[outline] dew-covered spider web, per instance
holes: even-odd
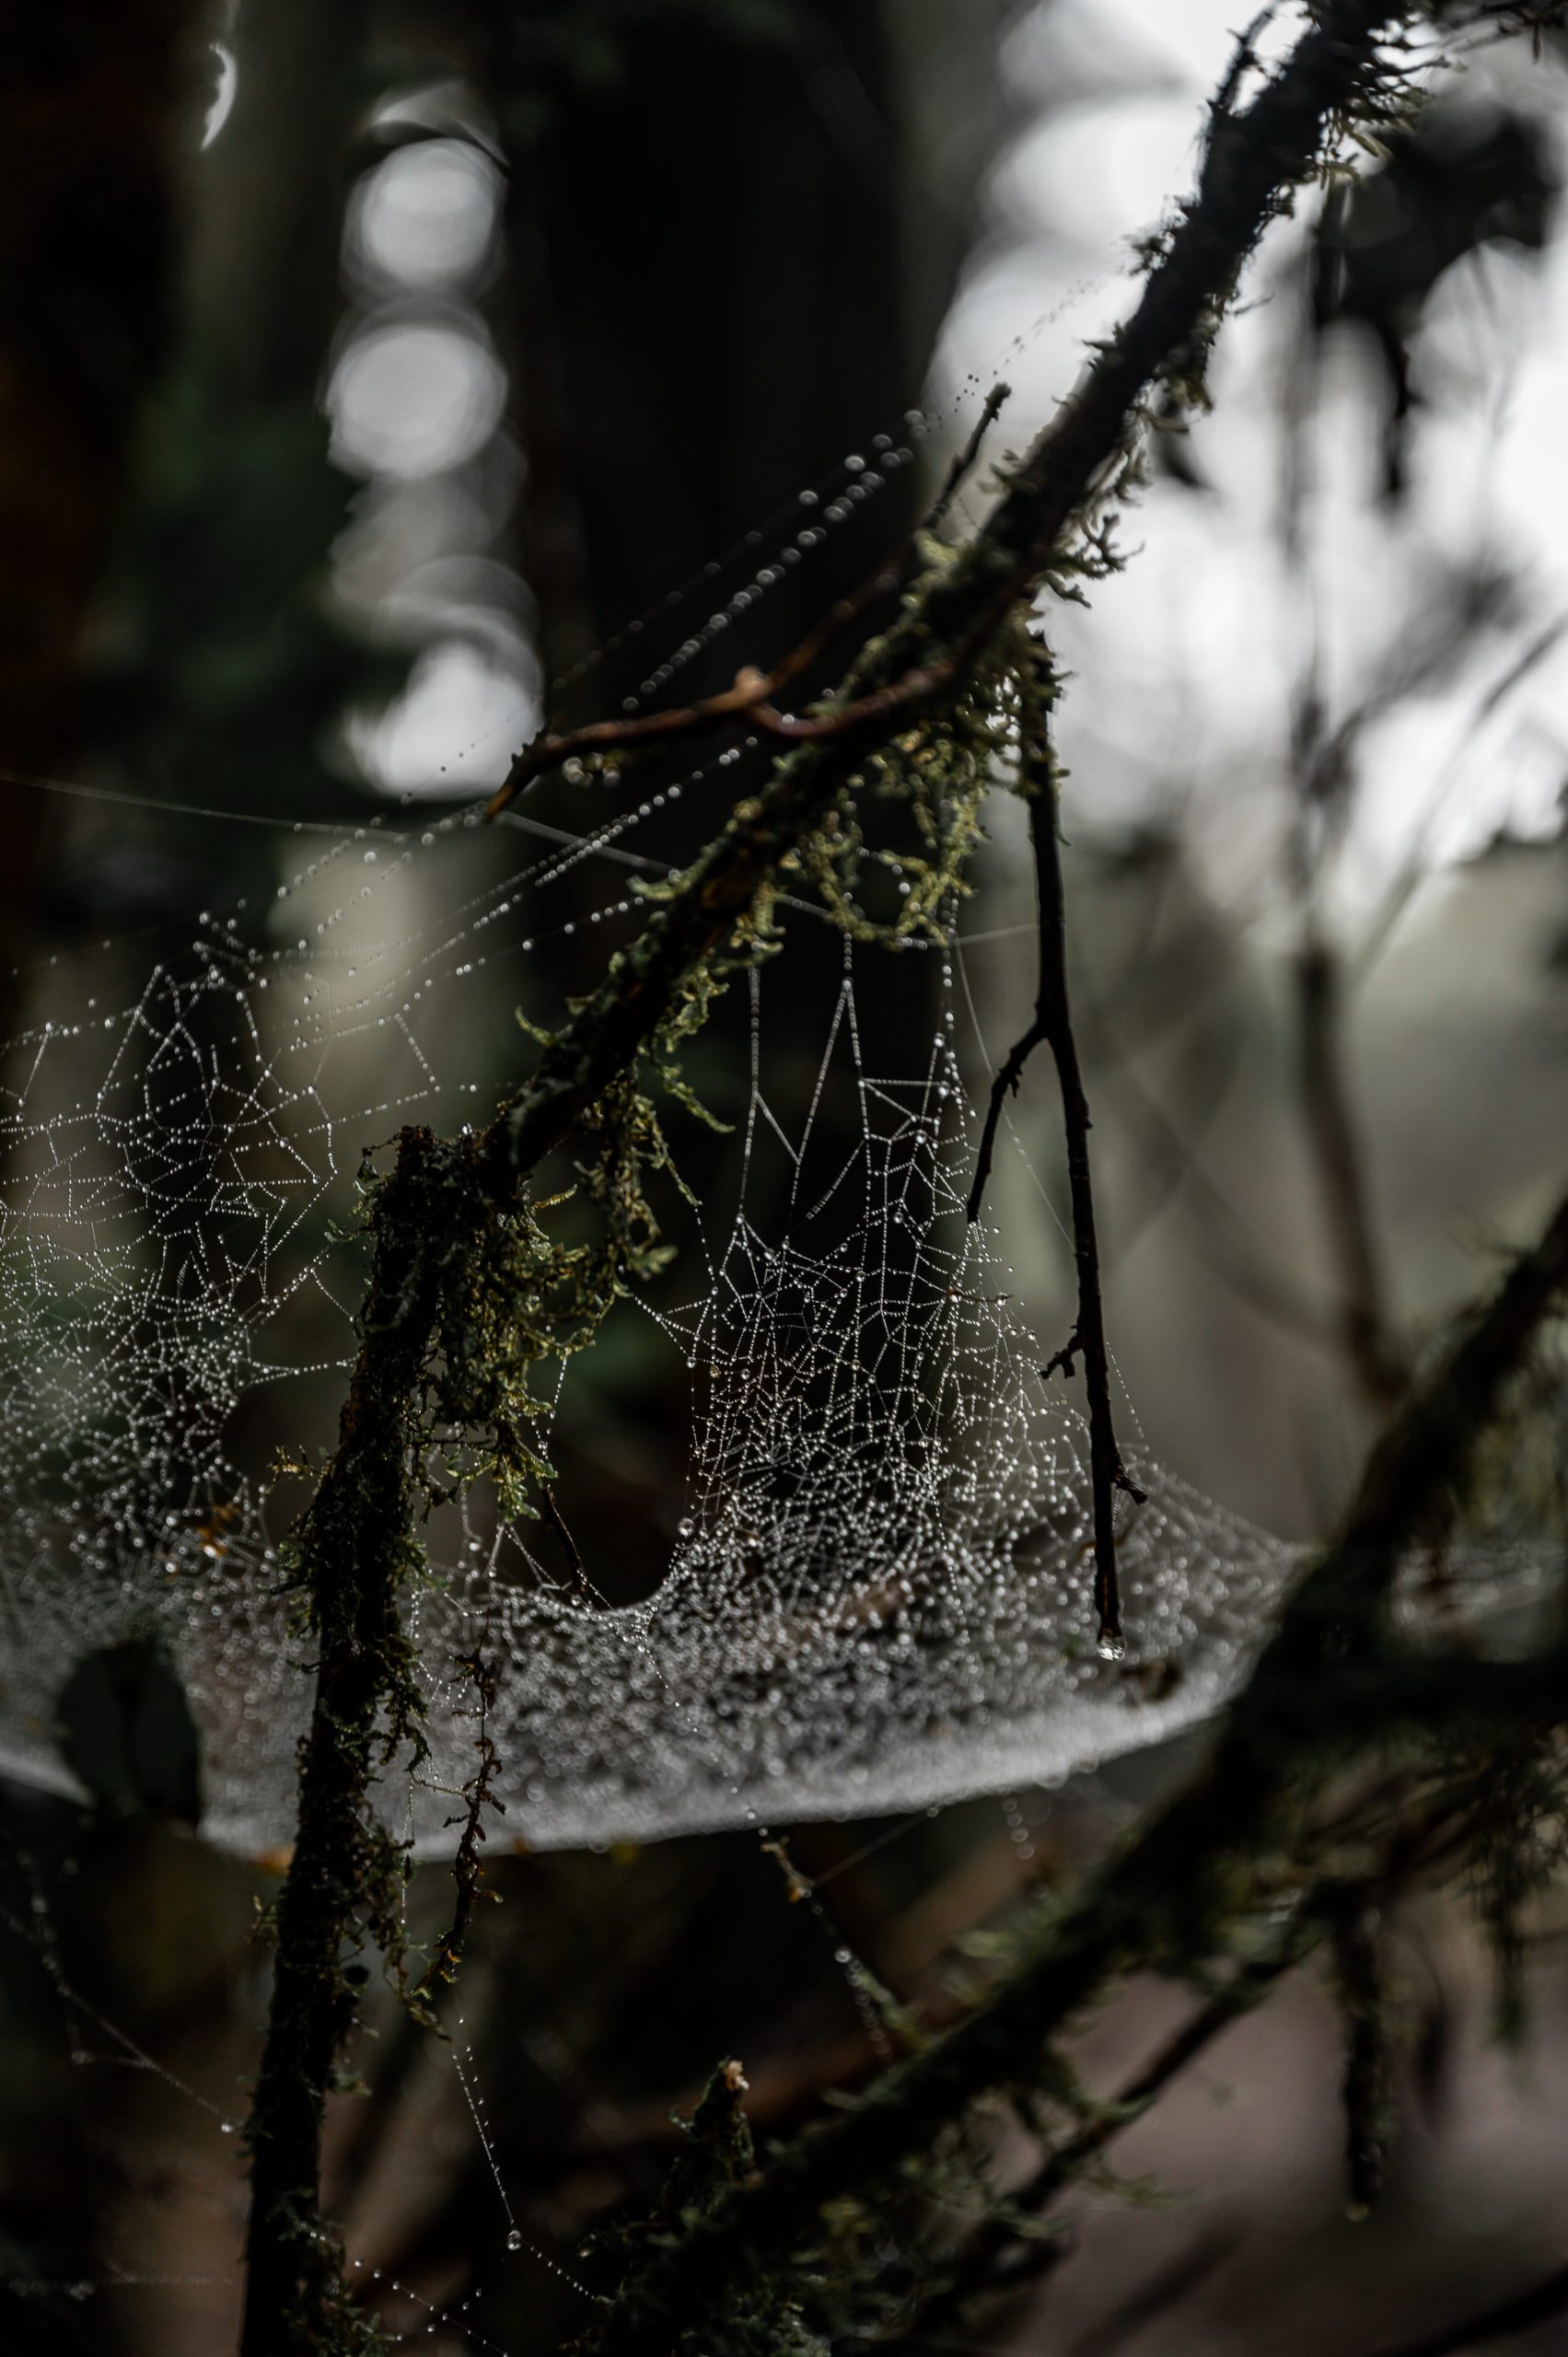
[[[451,1666],[482,1645],[499,1666],[494,1727],[509,1828],[538,1846],[642,1837],[757,1817],[885,1810],[1044,1772],[1144,1739],[1211,1705],[1288,1567],[1284,1553],[1160,1481],[1125,1541],[1132,1655],[1112,1668],[1086,1651],[1086,1529],[1075,1420],[1041,1381],[991,1233],[962,1219],[971,1140],[947,1022],[904,1075],[861,1069],[852,974],[836,1006],[823,1071],[857,1091],[863,1134],[810,1202],[801,1197],[811,1136],[788,1140],[769,1102],[764,1009],[756,1021],[745,1182],[731,1227],[693,1251],[712,1281],[687,1312],[666,1312],[695,1401],[691,1494],[667,1577],[650,1602],[610,1611],[547,1559],[537,1526],[486,1527],[471,1513],[415,1609],[435,1756],[415,1800],[419,1833],[435,1843],[472,1758],[471,1704]],[[286,1839],[309,1649],[290,1629],[267,1480],[240,1474],[235,1435],[263,1424],[291,1439],[299,1389],[339,1373],[351,1336],[325,1222],[342,1209],[362,1134],[438,1091],[420,1035],[423,995],[466,981],[507,914],[495,891],[436,942],[412,981],[405,953],[242,950],[215,919],[183,970],[161,964],[127,1014],[87,1003],[23,1042],[9,1080],[0,1275],[4,1759],[24,1776],[63,1782],[58,1696],[83,1653],[131,1641],[156,1646],[176,1666],[202,1730],[204,1825],[215,1839],[259,1849]],[[368,876],[314,923],[350,930],[385,861],[406,877],[436,845],[374,844],[329,853],[330,890]],[[794,1178],[776,1234],[754,1225],[755,1167],[770,1156]],[[357,1107],[342,1091],[381,1058],[387,1098]],[[285,1357],[313,1332],[327,1343],[318,1358]]]
[[[656,1290],[616,1315],[658,1322],[672,1390],[689,1400],[688,1499],[655,1593],[611,1608],[599,1570],[538,1521],[505,1523],[473,1495],[429,1524],[430,1577],[408,1600],[432,1754],[406,1793],[394,1764],[380,1790],[386,1815],[429,1855],[452,1848],[455,1800],[474,1773],[474,1655],[494,1668],[494,1793],[513,1837],[544,1849],[812,1817],[874,1816],[1032,1782],[1157,1740],[1210,1714],[1245,1672],[1298,1554],[1190,1490],[1137,1447],[1127,1453],[1145,1500],[1118,1504],[1125,1657],[1097,1654],[1085,1425],[1043,1364],[1063,1338],[1031,1331],[1003,1235],[965,1218],[987,1062],[960,1055],[952,962],[964,936],[847,951],[802,1090],[798,1023],[782,1062],[776,1016],[793,989],[788,957],[750,975],[750,1027],[736,1026],[734,1179],[680,1218],[684,1296]],[[167,1685],[135,1665],[171,1669],[199,1729],[201,1823],[213,1840],[259,1852],[288,1841],[312,1664],[279,1557],[302,1487],[276,1470],[280,1450],[319,1467],[331,1445],[365,1277],[355,1175],[410,1120],[445,1131],[486,1120],[528,1052],[509,1015],[549,1022],[579,947],[597,963],[642,922],[639,881],[674,877],[766,757],[749,737],[651,790],[610,771],[580,782],[569,809],[386,814],[351,830],[296,823],[281,880],[203,911],[196,927],[112,936],[10,979],[17,1030],[0,1066],[0,1769],[50,1788],[124,1794],[158,1747]],[[633,705],[670,695],[681,674],[914,459],[912,443],[880,434],[802,501],[781,537],[754,534],[610,646],[648,665]],[[874,995],[912,1010],[895,1041],[862,1042],[865,961],[897,958]],[[839,955],[821,911],[784,897],[785,926]],[[97,1713],[115,1758],[87,1757],[75,1721]],[[69,1705],[83,1664],[99,1665],[94,1712]],[[212,808],[212,835],[271,820]]]
[[[656,1310],[691,1392],[691,1493],[664,1579],[649,1600],[607,1609],[591,1562],[569,1576],[537,1523],[500,1524],[473,1506],[432,1524],[433,1579],[411,1603],[433,1756],[412,1784],[412,1829],[426,1852],[451,1845],[452,1797],[473,1772],[473,1695],[456,1666],[480,1650],[495,1668],[496,1793],[512,1835],[546,1848],[814,1816],[876,1815],[1061,1774],[1163,1736],[1211,1713],[1242,1671],[1294,1567],[1294,1552],[1138,1458],[1146,1502],[1121,1509],[1126,1658],[1095,1652],[1086,1436],[1023,1317],[1001,1237],[963,1216],[975,1142],[947,958],[937,945],[901,953],[934,1014],[899,1072],[866,1066],[848,958],[808,1109],[792,1131],[773,1103],[767,975],[755,975],[743,1155],[736,1207],[687,1241],[694,1297]],[[609,856],[658,817],[650,801],[563,847],[514,830],[525,859],[475,893],[461,890],[475,829],[461,813],[416,836],[391,826],[331,847],[281,888],[295,939],[273,947],[239,911],[207,917],[190,953],[160,960],[127,1008],[102,1000],[126,946],[49,980],[52,1014],[19,1041],[8,1069],[0,1252],[0,1758],[12,1773],[70,1789],[60,1696],[83,1656],[135,1645],[173,1665],[200,1726],[203,1827],[215,1840],[259,1851],[287,1840],[310,1664],[277,1563],[281,1507],[265,1453],[321,1419],[349,1361],[357,1257],[335,1239],[362,1146],[408,1120],[476,1117],[460,1041],[485,967],[521,971],[542,935],[523,932],[565,872],[608,872],[612,894],[562,925],[613,928],[637,914]],[[379,930],[420,900],[443,858],[452,868],[433,919],[401,934]],[[824,1092],[857,1109],[848,1143],[820,1137]]]

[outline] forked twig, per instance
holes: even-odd
[[[878,598],[891,594],[903,576],[912,546],[943,521],[958,489],[976,461],[986,434],[1011,391],[1000,382],[991,389],[970,435],[950,467],[935,503],[915,533],[844,598],[778,663],[767,671],[743,667],[728,688],[685,705],[590,723],[568,731],[541,731],[519,752],[486,810],[487,819],[499,815],[541,773],[583,754],[604,754],[691,735],[738,719],[754,719],[765,732],[784,741],[810,742],[842,734],[928,697],[958,675],[964,665],[958,653],[938,664],[917,667],[882,691],[825,713],[799,717],[780,713],[773,699],[817,661],[836,636],[862,616]]]
[[[1071,1377],[1075,1357],[1082,1354],[1088,1411],[1098,1646],[1108,1658],[1118,1658],[1123,1650],[1113,1504],[1118,1491],[1142,1504],[1145,1495],[1125,1471],[1114,1431],[1088,1140],[1091,1120],[1071,1017],[1066,965],[1065,906],[1058,830],[1059,808],[1055,764],[1049,734],[1049,706],[1053,691],[1048,653],[1035,641],[1036,693],[1031,739],[1026,751],[1036,883],[1039,959],[1036,1007],[1032,1022],[1008,1052],[993,1082],[966,1214],[971,1224],[979,1215],[993,1157],[996,1134],[1007,1096],[1016,1093],[1031,1054],[1043,1043],[1052,1052],[1061,1089],[1077,1284],[1077,1313],[1070,1338],[1040,1371],[1046,1378],[1059,1369]]]

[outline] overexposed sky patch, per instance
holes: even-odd
[[[1568,557],[1559,523],[1568,505],[1568,242],[1562,231],[1544,260],[1495,248],[1456,266],[1442,282],[1415,349],[1417,384],[1427,401],[1411,449],[1411,493],[1398,510],[1379,503],[1378,380],[1367,353],[1347,335],[1310,362],[1302,328],[1307,202],[1266,239],[1213,367],[1214,415],[1197,421],[1183,446],[1202,487],[1190,490],[1163,472],[1124,518],[1129,569],[1052,619],[1058,647],[1077,674],[1061,722],[1080,819],[1114,830],[1157,819],[1179,801],[1215,889],[1269,888],[1269,807],[1276,843],[1288,827],[1290,713],[1309,664],[1336,719],[1374,699],[1390,664],[1403,661],[1458,572],[1505,563],[1521,575],[1517,611],[1361,737],[1354,815],[1338,879],[1349,912],[1373,906],[1411,858],[1451,862],[1504,831],[1539,835],[1561,825],[1555,747],[1568,745],[1568,663],[1537,662],[1486,726],[1476,710],[1529,638],[1568,600]],[[1060,0],[1023,19],[1006,49],[1017,127],[987,191],[993,231],[947,323],[937,371],[941,387],[1005,373],[1016,390],[999,435],[1016,447],[1039,428],[1079,371],[1086,339],[1103,333],[1137,300],[1130,244],[1192,186],[1207,100],[1230,55],[1240,12],[1225,0]],[[1469,87],[1503,70],[1513,96],[1549,117],[1561,99],[1560,75],[1479,64]],[[1160,730],[1167,770],[1118,753],[1139,736],[1132,718]],[[1299,28],[1299,11],[1283,8],[1270,38],[1277,51]],[[1294,461],[1283,423],[1294,401],[1307,420]],[[1297,540],[1286,542],[1283,519],[1294,504]]]

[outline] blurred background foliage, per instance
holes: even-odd
[[[627,623],[694,581],[664,640],[702,621],[703,569],[929,401],[916,468],[828,537],[755,621],[707,635],[679,681],[693,695],[789,644],[913,526],[966,420],[954,397],[1002,372],[1016,387],[990,456],[1027,437],[1071,378],[1074,343],[1124,300],[1121,247],[1181,183],[1225,11],[1044,0],[157,0],[10,10],[0,146],[0,702],[9,1032],[89,938],[180,956],[201,907],[244,898],[260,936],[293,826],[481,792],[540,718],[613,712],[647,662]],[[1293,1536],[1318,1530],[1446,1312],[1550,1191],[1565,1153],[1567,561],[1550,548],[1568,477],[1556,419],[1528,447],[1525,501],[1481,463],[1566,380],[1560,64],[1503,51],[1479,59],[1406,141],[1272,241],[1215,377],[1215,416],[1157,437],[1137,563],[1065,625],[1070,921],[1103,1196],[1111,1339],[1151,1446],[1202,1489]],[[366,2261],[516,2351],[563,2348],[585,2316],[562,2269],[586,2231],[656,2190],[690,2101],[722,2052],[745,2056],[758,2133],[779,2132],[877,2060],[835,1942],[939,2020],[1022,1898],[1070,1875],[1173,1768],[1168,1756],[909,1824],[798,1830],[790,1852],[819,1894],[806,1905],[755,1841],[720,1838],[605,1857],[499,1854],[454,2034],[489,2134],[479,2138],[447,2055],[385,2001],[332,2130],[332,2200]],[[221,1858],[189,1838],[178,1698],[88,1663],[61,1705],[97,1811],[8,1791],[0,1875],[0,2346],[191,2357],[231,2344],[244,2187],[218,2123],[242,2114],[267,1974],[252,1925],[278,1864]],[[1568,1996],[1545,1919],[1522,2125],[1469,1939],[1438,1905],[1410,1928],[1401,2159],[1372,2223],[1343,2222],[1328,2001],[1308,1984],[1240,2031],[1128,2154],[1186,2198],[1157,2212],[1078,2196],[1081,2261],[977,2320],[962,2346],[1149,2351],[1371,2345],[1554,2252]],[[621,1322],[581,1367],[561,1475],[583,1550],[622,1594],[656,1581],[681,1504],[687,1408],[644,1323]],[[994,1202],[1041,1333],[1064,1328],[1070,1274],[1050,1086],[1033,1076]],[[1018,1028],[1033,989],[1018,812],[1002,807],[965,920],[977,1016],[993,1051]],[[778,1101],[809,1090],[838,950],[794,951]],[[1086,2032],[1086,2061],[1113,2076],[1146,2047],[1167,1998],[1141,1988]],[[733,1112],[745,1086],[744,1007],[726,1007],[690,1060],[699,1094]],[[919,1014],[904,967],[861,981],[873,1061]],[[588,941],[542,951],[527,1010],[539,1020],[595,970]],[[723,1189],[734,1144],[681,1132],[698,1195]],[[502,984],[485,1030],[500,1089],[522,1050]],[[724,805],[710,795],[667,831],[671,857],[690,853]],[[151,1771],[131,1765],[143,1718],[172,1728]],[[426,1869],[411,1903],[433,1934],[448,1900]],[[575,828],[581,801],[558,779],[537,815]],[[389,2325],[425,2334],[418,2299],[386,2293]],[[527,2246],[505,2250],[497,2170]]]

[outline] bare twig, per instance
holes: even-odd
[[[772,708],[772,699],[822,656],[836,635],[850,626],[877,598],[889,594],[900,579],[906,551],[902,545],[852,592],[836,602],[823,620],[768,672],[744,667],[728,688],[688,705],[589,723],[566,732],[540,731],[516,757],[505,781],[486,807],[486,818],[497,817],[540,774],[581,755],[611,753],[691,735],[733,721],[758,716],[777,734],[786,733],[786,723]]]
[[[779,713],[773,699],[820,658],[835,637],[896,588],[907,571],[912,541],[906,541],[844,598],[784,657],[766,672],[750,666],[739,670],[730,687],[691,704],[592,723],[566,732],[541,731],[517,756],[505,781],[487,807],[486,817],[497,817],[542,772],[585,754],[605,754],[691,735],[726,724],[752,718],[770,735],[787,741],[815,741],[923,699],[958,674],[958,663],[913,670],[874,702],[801,719]],[[993,386],[964,448],[956,456],[935,502],[915,536],[935,530],[945,518],[958,490],[977,459],[985,435],[1011,392],[1008,385]]]
[[[923,529],[934,533],[946,518],[960,487],[977,462],[985,436],[1010,396],[1011,388],[1001,380],[992,388],[972,429],[963,447],[955,456],[935,499],[924,521]]]
[[[996,1133],[1006,1097],[1016,1093],[1034,1048],[1045,1044],[1053,1057],[1061,1087],[1077,1285],[1076,1318],[1069,1341],[1041,1372],[1048,1378],[1058,1367],[1071,1377],[1075,1355],[1082,1354],[1089,1420],[1097,1643],[1107,1658],[1120,1657],[1123,1647],[1116,1558],[1115,1496],[1119,1491],[1141,1504],[1145,1495],[1125,1471],[1114,1432],[1088,1141],[1091,1120],[1072,1024],[1066,967],[1065,902],[1060,853],[1058,786],[1049,732],[1049,709],[1053,689],[1048,656],[1037,642],[1035,656],[1036,693],[1030,698],[1031,739],[1026,750],[1037,899],[1039,971],[1035,1015],[1030,1025],[1009,1051],[993,1083],[966,1213],[971,1224],[979,1215],[992,1165]]]
[[[540,1490],[540,1505],[544,1517],[554,1533],[567,1560],[577,1590],[584,1595],[589,1594],[590,1585],[581,1554],[561,1511],[552,1488],[542,1483]]]

